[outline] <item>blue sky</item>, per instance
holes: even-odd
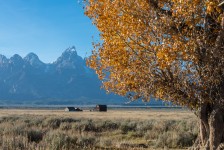
[[[97,29],[93,26],[90,19],[84,15],[83,5],[77,0],[0,0],[0,54],[10,57],[14,54],[18,54],[23,57],[30,52],[36,53],[42,61],[47,63],[55,61],[61,54],[65,49],[71,46],[75,46],[79,55],[83,57],[91,55],[92,44],[93,40],[96,41],[98,40],[98,33]]]

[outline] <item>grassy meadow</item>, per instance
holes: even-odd
[[[87,111],[79,112],[65,112],[62,110],[51,110],[17,109],[0,109],[0,149],[5,150],[58,150],[91,149],[117,149],[121,150],[126,149],[176,149],[185,149],[191,146],[196,138],[198,133],[198,127],[196,117],[192,112],[185,110],[172,110],[156,109],[134,110],[110,110],[107,112],[91,112]]]

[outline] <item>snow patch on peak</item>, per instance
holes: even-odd
[[[73,46],[68,48],[63,52],[62,56],[63,55],[77,55],[77,52],[75,46]]]
[[[76,47],[74,46],[68,48],[64,51],[76,52]]]
[[[78,61],[78,63],[83,61],[83,59],[79,56],[78,55],[75,47],[73,46],[74,47],[70,47],[65,50],[62,54],[54,63],[55,64],[63,64],[61,63],[65,64],[69,64],[70,65],[75,63],[75,65]]]

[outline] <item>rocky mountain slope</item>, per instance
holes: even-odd
[[[47,64],[41,61],[36,54],[30,53],[23,58],[16,54],[8,59],[4,55],[0,55],[0,103],[11,103],[22,104],[26,103],[37,104],[68,104],[72,103],[81,104],[94,104],[98,102],[109,103],[111,104],[124,103],[123,98],[116,96],[112,94],[108,95],[104,90],[100,89],[101,84],[94,72],[94,71],[89,68],[85,66],[85,61],[82,57],[78,56],[74,46],[66,49],[62,54],[55,62]]]

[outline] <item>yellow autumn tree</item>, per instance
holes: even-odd
[[[116,93],[123,96],[127,96],[133,100],[142,99],[146,101],[150,101],[150,97],[172,102],[179,105],[185,106],[197,112],[200,124],[200,131],[195,148],[216,150],[224,140],[224,52],[223,7],[220,0],[85,0],[85,14],[92,19],[93,24],[95,24],[100,32],[101,42],[94,44],[94,49],[87,63],[95,70],[99,77],[103,82],[103,86],[107,91]]]

